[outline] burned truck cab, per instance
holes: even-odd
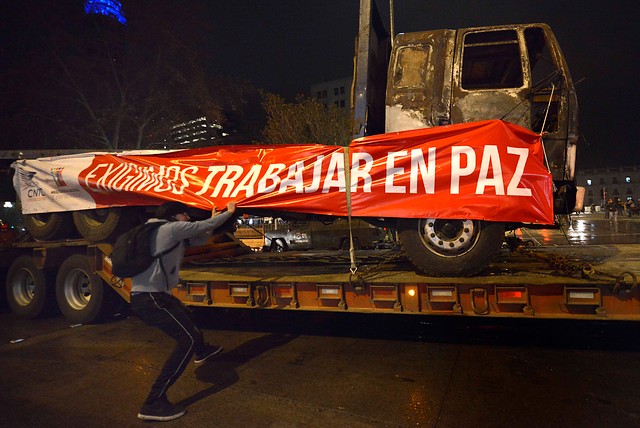
[[[567,214],[582,208],[574,178],[578,119],[577,96],[565,59],[551,30],[546,24],[518,24],[456,29],[446,29],[394,34],[393,2],[389,1],[389,32],[383,21],[375,0],[360,0],[360,21],[356,46],[352,103],[353,109],[353,137],[358,138],[370,135],[497,119],[519,125],[543,136],[544,159],[553,180],[553,207],[555,214]],[[442,276],[451,273],[468,276],[476,274],[501,247],[505,230],[519,227],[521,223],[505,224],[470,218],[433,218],[426,211],[423,219],[396,219],[394,226],[397,230],[400,244],[414,264],[428,274]],[[391,223],[394,219],[382,219]]]
[[[398,34],[393,41],[387,77],[385,115],[385,132],[390,132],[491,119],[500,119],[517,124],[543,135],[546,158],[557,189],[555,201],[555,213],[567,213],[573,210],[575,203],[574,175],[577,132],[577,99],[572,79],[559,46],[550,28],[545,24],[520,24],[450,30],[443,30]]]
[[[554,181],[554,209],[557,214],[571,213],[576,205],[576,188],[574,179],[578,122],[578,109],[575,88],[566,62],[555,36],[548,25],[540,23],[490,26],[452,30],[446,29],[394,34],[388,30],[378,10],[376,1],[360,0],[360,21],[355,57],[353,100],[354,137],[499,118],[542,134],[547,162]],[[393,28],[393,18],[388,28]]]

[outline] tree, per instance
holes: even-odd
[[[206,54],[201,49],[207,24],[197,9],[199,4],[185,6],[176,0],[159,3],[149,0],[132,1],[124,5],[128,22],[126,26],[104,15],[84,15],[79,2],[70,2],[65,6],[34,0],[26,0],[20,4],[25,8],[13,10],[23,32],[28,34],[10,53],[11,65],[0,72],[0,88],[8,95],[0,112],[0,123],[12,135],[9,144],[17,148],[29,148],[34,141],[38,148],[57,147],[95,148],[113,150],[128,148],[144,148],[163,141],[172,125],[202,116],[221,125],[225,118],[221,106],[225,102],[213,91],[216,87],[204,70]]]
[[[224,121],[227,130],[230,134],[226,139],[230,144],[239,144],[256,143],[262,139],[262,131],[265,126],[265,113],[261,105],[262,101],[261,91],[256,88],[252,82],[243,79],[219,77],[212,81],[210,91],[215,94],[220,102],[220,106],[224,114]]]
[[[263,107],[267,116],[267,124],[263,132],[266,142],[273,144],[294,144],[292,143],[335,145],[345,146],[349,144],[351,135],[350,130],[350,117],[344,110],[332,105],[326,106],[317,100],[299,95],[293,103],[288,103],[279,95],[264,93],[263,98]]]

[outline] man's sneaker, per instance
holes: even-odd
[[[223,350],[222,346],[214,345],[208,345],[208,344],[203,347],[202,351],[196,353],[194,360],[194,364],[200,364],[210,357],[217,354]]]
[[[140,410],[138,417],[143,420],[164,421],[168,421],[179,418],[185,414],[186,410],[184,407],[170,403],[166,398],[156,400],[153,404],[144,404]]]

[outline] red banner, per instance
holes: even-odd
[[[350,199],[352,215],[361,217],[448,218],[553,224],[552,179],[544,166],[540,136],[518,126],[495,120],[379,135],[353,141],[349,147],[311,145],[257,146],[253,145],[223,146],[174,152],[155,153],[97,154],[18,162],[21,180],[20,189],[25,213],[129,205],[155,205],[164,200],[177,200],[199,208],[221,207],[233,200],[245,211],[255,208],[338,216],[346,216]]]
[[[544,163],[541,137],[519,126],[500,121],[485,121],[452,126],[402,132],[371,137],[353,142],[350,147],[352,157],[372,157],[371,180],[371,193],[357,192],[351,196],[353,211],[362,216],[386,216],[394,213],[393,217],[422,218],[480,219],[492,221],[512,221],[548,224],[553,224],[552,179]],[[352,176],[352,187],[358,178]],[[362,180],[357,188],[362,190]]]

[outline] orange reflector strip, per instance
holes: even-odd
[[[504,299],[511,298],[519,299],[523,297],[523,293],[520,291],[505,291],[499,293],[500,297],[500,298]]]

